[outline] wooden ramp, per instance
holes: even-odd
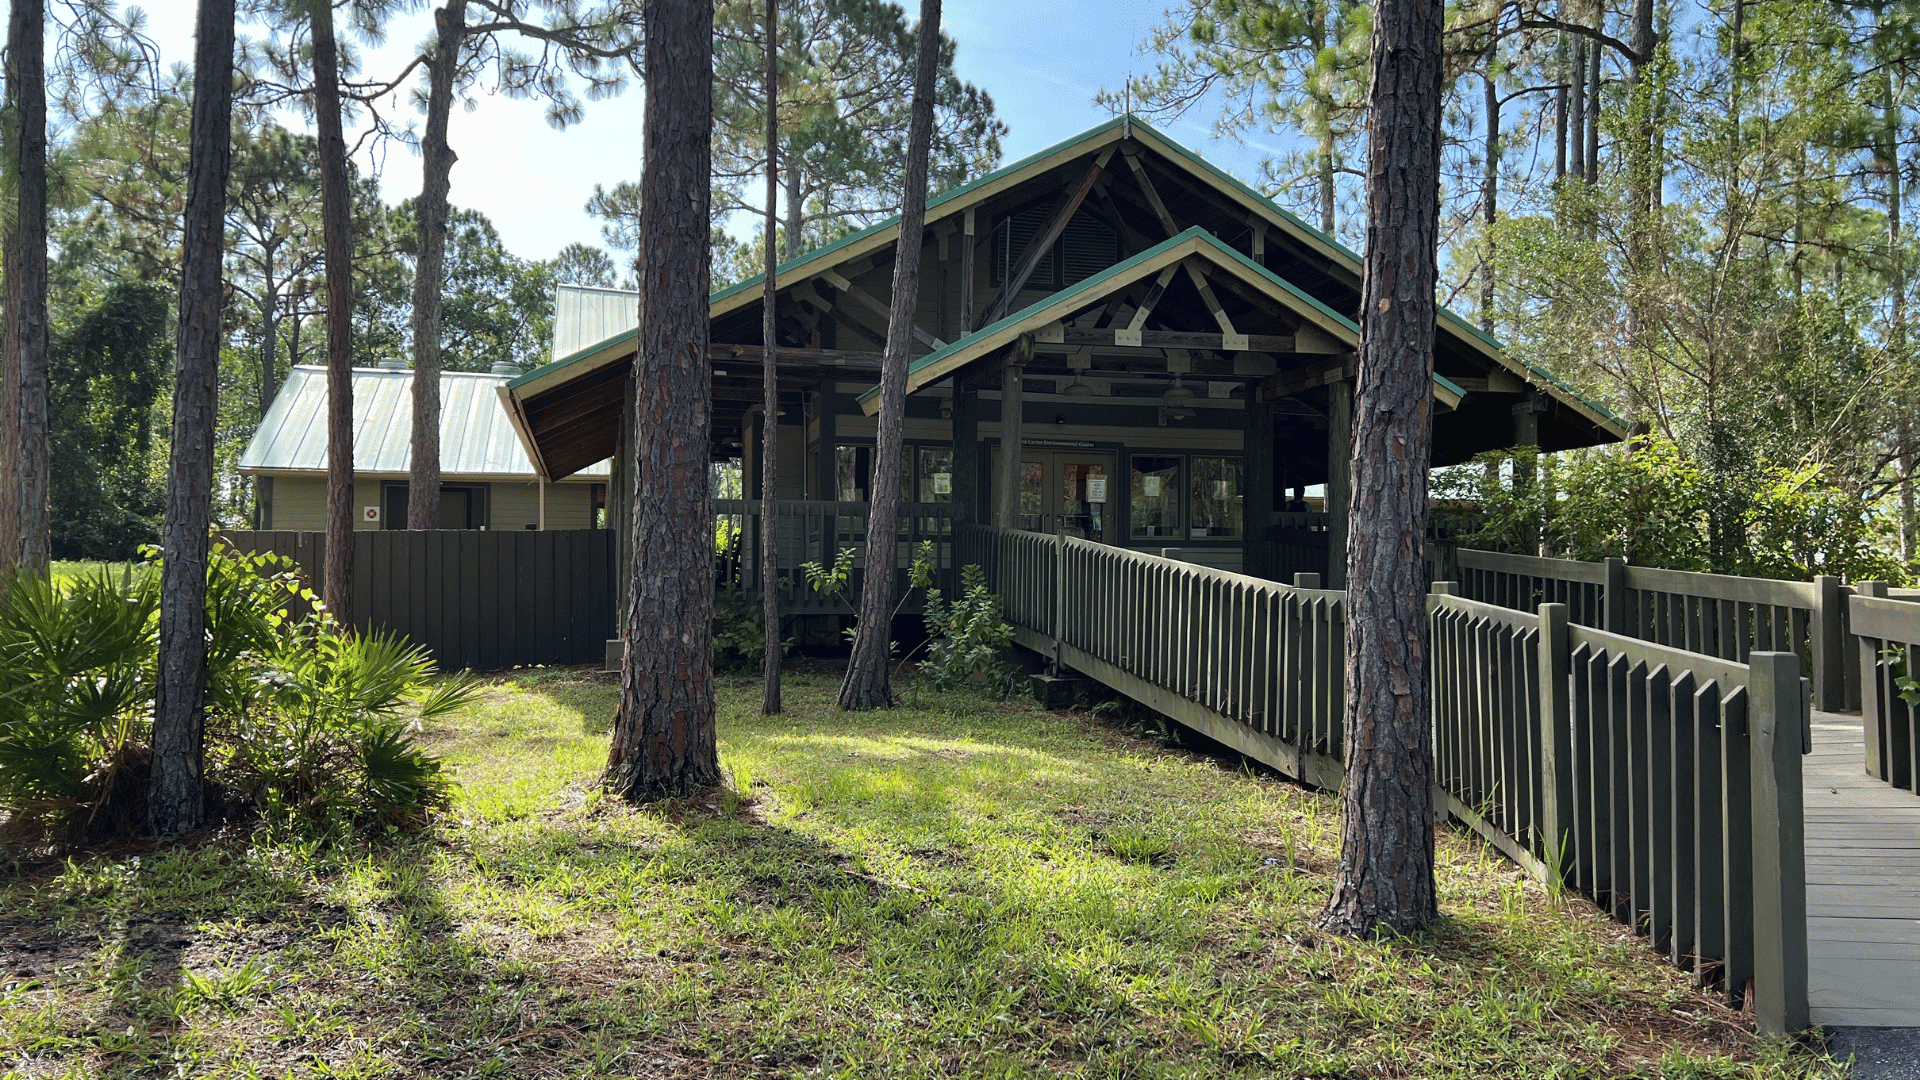
[[[1815,1025],[1875,1027],[1920,1027],[1920,798],[1866,775],[1861,717],[1815,711],[1813,718],[1813,753],[1804,759],[1810,1008]]]

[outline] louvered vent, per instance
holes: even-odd
[[[1040,204],[1004,219],[996,230],[993,280],[995,284],[1005,282],[1011,276],[1029,244],[1046,225],[1051,208]],[[1058,287],[1056,253],[1050,249],[1042,255],[1027,283],[1026,288],[1053,288]]]
[[[1104,271],[1119,261],[1118,241],[1115,232],[1083,213],[1076,216],[1065,229],[1061,244],[1065,276],[1064,285],[1071,285]]]

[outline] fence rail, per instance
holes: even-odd
[[[397,632],[426,647],[443,670],[490,670],[537,664],[574,664],[604,659],[606,640],[615,633],[615,584],[612,533],[606,530],[530,531],[384,530],[354,532],[353,616],[356,627]],[[317,591],[324,589],[324,532],[228,531],[221,538],[237,550],[278,553],[294,559]]]
[[[1748,649],[1742,663],[1569,623],[1568,604],[1550,603],[1525,611],[1457,596],[1442,582],[1429,604],[1437,793],[1452,813],[1541,878],[1576,888],[1736,1006],[1752,999],[1759,1027],[1770,1032],[1808,1026],[1804,851],[1800,773],[1808,720],[1800,659],[1790,653]],[[1022,643],[1226,744],[1310,783],[1332,788],[1341,782],[1344,647],[1343,594],[1319,589],[1312,574],[1286,585],[1064,537],[961,525],[961,559],[983,564]]]
[[[1920,713],[1904,698],[1899,680],[1920,670],[1920,605],[1909,600],[1888,598],[1886,588],[1879,582],[1861,582],[1849,602],[1851,629],[1856,649],[1865,737],[1865,769],[1869,774],[1897,788],[1920,793]]]
[[[846,596],[857,598],[866,569],[867,525],[870,508],[868,503],[792,500],[776,502],[777,565],[790,596],[782,605],[788,615],[839,614],[847,610],[841,601],[820,597],[806,589],[799,577],[801,565],[810,562],[831,566],[839,550],[853,551],[853,571]],[[721,588],[757,593],[762,589],[760,556],[763,525],[760,500],[721,500],[713,502],[716,519],[716,576]],[[935,585],[950,591],[955,581],[953,554],[954,507],[950,504],[903,503],[900,507],[895,562],[895,596],[906,596],[907,575],[924,541],[935,544]]]
[[[1528,612],[1541,602],[1566,604],[1571,623],[1742,663],[1754,651],[1788,651],[1800,657],[1820,709],[1836,710],[1859,707],[1861,687],[1853,667],[1846,662],[1848,592],[1837,577],[1821,576],[1808,583],[1636,567],[1616,558],[1594,563],[1461,549],[1456,553],[1462,596]]]

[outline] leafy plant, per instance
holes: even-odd
[[[986,587],[984,570],[976,564],[963,567],[960,594],[949,606],[939,589],[928,590],[924,618],[928,633],[927,657],[918,670],[924,683],[937,690],[948,690],[984,683],[1004,696],[1012,687],[1016,672],[1008,650],[1015,632],[1002,616],[1000,600]]]
[[[852,576],[855,553],[851,548],[838,549],[831,568],[817,562],[802,563],[801,570],[808,587],[822,597],[837,598],[857,618],[857,607],[846,595]],[[892,616],[897,616],[909,601],[915,589],[926,590],[930,588],[939,561],[933,541],[922,541],[908,570],[908,586],[898,597]],[[858,626],[846,628],[843,632],[849,643],[855,638]],[[897,643],[890,644],[890,652],[897,652]]]
[[[1880,650],[1878,656],[1878,665],[1889,669],[1894,687],[1905,704],[1910,708],[1920,707],[1920,680],[1914,679],[1908,671],[1905,650],[1897,647],[1887,647]]]

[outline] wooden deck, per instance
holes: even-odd
[[[1804,760],[1811,1019],[1822,1026],[1920,1027],[1920,797],[1865,775],[1863,760],[1863,730],[1860,716],[1815,712],[1813,724],[1813,754]]]

